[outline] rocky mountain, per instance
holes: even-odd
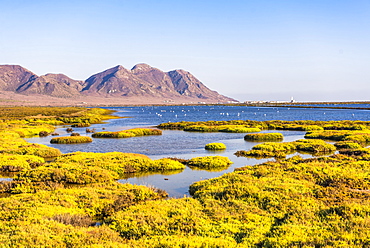
[[[24,68],[18,65],[0,65],[0,90],[7,91],[12,91],[16,93],[30,95],[35,94],[67,98],[79,95],[82,88],[83,81],[74,80],[62,74],[47,74],[40,77]]]
[[[19,94],[28,95],[41,95],[60,98],[77,98],[86,99],[90,97],[99,98],[108,98],[133,99],[140,100],[144,103],[149,103],[145,100],[152,99],[156,99],[159,101],[168,101],[183,100],[186,102],[223,102],[232,101],[234,100],[219,94],[215,91],[211,90],[190,73],[183,70],[175,70],[168,72],[164,72],[158,69],[145,64],[138,64],[129,70],[120,65],[96,74],[83,81],[74,80],[62,74],[48,74],[39,76],[18,65],[0,65],[0,91],[8,91]]]
[[[82,90],[82,94],[106,96],[118,96],[133,97],[131,96],[147,97],[176,98],[183,97],[195,99],[201,101],[206,99],[214,101],[222,101],[220,102],[232,101],[233,99],[223,96],[209,89],[189,72],[182,70],[175,70],[168,72],[164,72],[158,69],[145,64],[139,64],[134,66],[131,70],[126,69],[120,65],[109,69],[94,75],[87,79]]]
[[[0,65],[0,90],[7,91],[17,91],[17,89],[25,84],[31,80],[37,78],[37,75],[18,65]]]
[[[32,94],[38,94],[51,96],[58,97],[67,98],[80,95],[81,90],[83,81],[74,80],[62,74],[47,74],[36,78],[17,88],[17,93]]]

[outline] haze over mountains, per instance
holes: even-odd
[[[190,73],[183,70],[175,70],[168,72],[164,72],[158,69],[145,64],[138,64],[129,70],[120,65],[96,74],[83,81],[72,79],[65,75],[61,74],[47,74],[42,76],[38,76],[25,68],[18,65],[0,65],[0,98],[13,101],[27,101],[25,98],[34,99],[40,103],[46,99],[53,99],[54,103],[83,101],[95,104],[112,104],[116,103],[129,104],[143,104],[168,102],[181,103],[195,103],[202,102],[213,103],[235,101],[234,99],[221,95],[215,91],[211,90]]]

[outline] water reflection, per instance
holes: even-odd
[[[227,170],[230,166],[231,165],[223,167],[207,168],[202,168],[193,166],[189,166],[189,167],[191,170],[202,171],[202,170],[210,172],[219,172]]]

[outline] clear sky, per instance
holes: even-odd
[[[251,100],[289,100],[292,96],[298,101],[370,100],[370,0],[230,0],[226,1],[210,0],[151,0],[131,1],[121,0],[0,0],[0,64],[18,64],[39,75],[50,73],[62,73],[74,79],[83,80],[94,74],[117,65],[130,69],[137,63],[146,63],[164,71],[183,69],[189,71],[210,88],[220,93],[242,101]]]

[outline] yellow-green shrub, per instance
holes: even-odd
[[[55,137],[50,140],[50,143],[61,144],[66,144],[83,143],[89,143],[93,141],[91,137],[85,136],[66,136],[64,137]]]
[[[126,211],[121,211],[114,214],[113,215],[110,220],[110,227],[114,230],[120,233],[121,236],[128,239],[138,239],[143,237],[147,237],[161,235],[196,235],[210,237],[212,232],[212,228],[209,217],[203,214],[203,209],[199,201],[189,198],[184,198],[182,199],[175,199],[163,201],[149,201],[139,206],[132,206]]]
[[[121,131],[113,132],[103,131],[105,132],[97,132],[92,135],[92,137],[97,138],[127,138],[139,136],[154,135],[162,135],[162,131],[157,129],[148,129],[140,128],[136,128],[134,129],[130,129]]]
[[[256,133],[254,134],[248,134],[244,136],[244,140],[251,141],[276,141],[283,140],[284,136],[280,133]]]
[[[94,166],[83,166],[76,164],[61,165],[59,164],[53,164],[50,166],[41,166],[35,169],[26,170],[21,172],[14,177],[14,181],[37,182],[44,182],[48,181],[60,183],[80,184],[84,184],[102,182],[108,182],[118,178],[118,176],[116,173]]]
[[[296,150],[296,145],[292,142],[285,142],[281,143],[271,142],[264,142],[266,143],[258,144],[251,148],[254,150],[260,150],[274,152],[285,152],[292,151]]]
[[[234,239],[205,237],[197,235],[166,235],[156,236],[152,235],[154,236],[147,237],[137,240],[132,240],[128,242],[132,247],[142,247],[144,248],[159,247],[184,248],[182,247],[193,248],[202,248],[206,247],[213,248],[233,248],[240,247]]]
[[[37,156],[31,155],[20,155],[4,154],[0,154],[0,170],[5,171],[18,171],[26,169],[31,169],[31,166],[41,165],[41,164],[45,162],[46,161],[42,158]]]
[[[331,152],[336,150],[336,148],[334,145],[324,142],[326,141],[320,140],[306,140],[302,139],[294,142],[298,151],[303,151],[315,153],[324,152]]]
[[[358,143],[357,143],[350,141],[339,141],[334,144],[337,149],[358,149],[363,147]]]
[[[71,127],[89,127],[92,125],[89,123],[75,123],[77,124],[72,124]]]
[[[55,127],[51,125],[45,124],[40,124],[36,125],[34,124],[30,124],[32,125],[28,125],[16,126],[11,128],[11,131],[19,134],[21,138],[22,137],[30,137],[34,136],[39,135],[40,132],[45,132],[50,133],[54,131],[55,129]]]
[[[208,150],[224,150],[226,149],[226,145],[222,143],[209,143],[205,145],[205,149]]]
[[[196,157],[189,160],[188,159],[187,165],[197,167],[206,169],[210,169],[220,167],[226,167],[233,163],[228,157],[218,156],[206,156],[204,157]]]
[[[305,138],[314,139],[322,139],[340,141],[350,141],[362,144],[370,143],[370,132],[366,130],[364,131],[358,131],[338,130],[334,130],[330,131],[316,131],[308,132],[305,136]]]
[[[54,161],[61,164],[72,163],[77,163],[86,166],[97,166],[117,173],[122,176],[125,173],[143,171],[155,171],[174,170],[178,170],[186,168],[184,165],[178,162],[167,159],[152,160],[148,157],[144,155],[138,154],[116,152],[102,153],[94,153],[74,152],[76,153],[67,154],[60,156]]]
[[[292,142],[283,142],[279,143],[275,142],[267,142],[260,144],[256,145],[249,151],[238,151],[234,154],[237,156],[254,157],[266,158],[269,157],[284,158],[288,154],[290,154],[296,151],[302,152],[317,153],[315,154],[322,153],[327,153],[332,152],[336,150],[335,146],[326,142],[322,140],[306,140],[302,139]]]
[[[55,157],[61,155],[61,154],[60,150],[55,148],[49,147],[45,145],[39,144],[34,144],[28,143],[23,140],[20,142],[9,143],[2,147],[0,145],[0,151],[11,154],[29,155],[33,155],[45,158],[50,158]]]

